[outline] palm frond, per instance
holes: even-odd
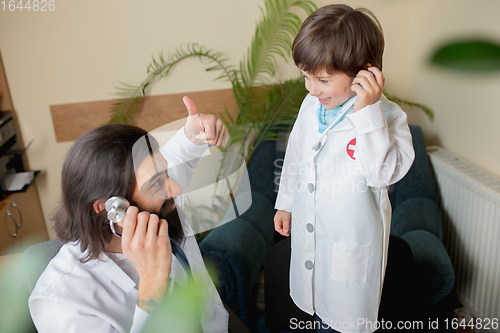
[[[222,72],[217,79],[226,80],[233,82],[238,80],[236,71],[230,66],[226,65],[227,59],[223,58],[223,53],[216,52],[194,43],[190,43],[185,46],[181,46],[171,55],[166,59],[161,51],[156,59],[154,56],[151,63],[147,69],[147,77],[139,86],[134,86],[122,83],[122,86],[117,88],[116,96],[120,97],[113,105],[110,110],[111,118],[110,123],[129,123],[133,121],[133,117],[139,112],[148,91],[148,87],[158,79],[166,77],[177,64],[186,59],[196,57],[203,61],[213,65],[205,70],[210,71],[215,71],[217,70]]]
[[[389,94],[385,91],[384,90],[384,95],[391,101],[401,106],[403,105],[407,105],[419,108],[424,111],[424,112],[429,118],[432,122],[434,119],[434,114],[433,110],[428,107],[427,106],[422,104],[404,100],[397,97],[393,95]]]
[[[111,108],[110,112],[111,116],[110,123],[122,123],[126,124],[132,122],[134,115],[139,112],[142,106],[142,103],[146,95],[146,91],[150,84],[150,79],[149,77],[137,87],[123,83],[121,83],[122,86],[117,88],[116,96],[119,97]]]
[[[276,56],[282,57],[287,62],[291,49],[291,43],[300,28],[302,21],[298,16],[290,12],[290,8],[297,7],[302,8],[308,15],[314,11],[317,7],[311,1],[297,0],[265,0],[265,11],[261,9],[262,17],[258,23],[250,46],[245,57],[240,63],[241,80],[244,87],[250,87],[261,84],[270,84],[270,79],[274,77],[277,63]],[[246,102],[246,98],[249,94],[248,90],[243,97],[243,102]]]
[[[291,12],[292,7],[301,9],[308,15],[317,8],[311,0],[265,0],[264,9],[261,8],[262,17],[257,23],[251,45],[237,68],[227,65],[222,53],[216,52],[194,43],[179,47],[174,53],[167,57],[161,52],[153,59],[147,69],[147,78],[138,86],[123,84],[118,88],[116,94],[119,98],[111,109],[111,122],[131,123],[135,114],[139,112],[148,93],[148,88],[158,79],[167,77],[175,65],[186,59],[196,57],[203,63],[207,64],[206,71],[221,71],[216,79],[230,81],[238,109],[238,115],[233,119],[226,110],[220,117],[230,132],[231,143],[242,142],[241,151],[247,151],[247,159],[251,158],[253,152],[260,142],[277,139],[277,131],[290,126],[294,121],[301,102],[306,93],[302,79],[292,80],[278,84],[274,84],[278,58],[289,59],[292,41],[300,28],[302,21],[297,15]]]
[[[246,159],[248,164],[251,160],[255,149],[261,142],[268,141],[274,141],[280,138],[277,132],[281,130],[288,130],[295,121],[301,102],[307,94],[307,90],[305,88],[303,78],[289,80],[277,85],[269,86],[266,99],[267,105],[265,109],[261,111],[258,117],[254,117],[251,122],[254,135],[254,139],[248,142],[247,153]]]

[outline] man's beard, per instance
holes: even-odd
[[[165,200],[159,212],[149,211],[138,205],[135,202],[131,201],[131,205],[138,207],[140,211],[147,211],[152,214],[157,214],[160,219],[165,219],[168,224],[168,231],[169,237],[181,245],[184,238],[184,232],[181,221],[178,211],[176,206],[173,210],[169,211],[169,207],[174,203],[174,198],[170,198]]]

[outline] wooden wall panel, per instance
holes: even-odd
[[[237,106],[231,89],[218,90],[151,96],[146,98],[141,112],[135,116],[134,124],[148,131],[150,131],[176,120],[187,117],[188,113],[186,108],[183,103],[182,99],[185,94],[189,96],[195,101],[199,113],[213,114],[217,116],[227,108],[233,118],[237,113]],[[109,110],[114,100],[106,100],[104,101],[99,101],[53,105],[50,106],[53,124],[57,142],[72,141],[85,132],[108,122],[110,118]]]

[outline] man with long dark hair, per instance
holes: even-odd
[[[81,136],[69,150],[62,169],[62,198],[53,220],[57,236],[64,244],[57,256],[53,259],[39,279],[29,301],[31,315],[39,332],[140,332],[149,314],[164,297],[168,297],[175,285],[185,285],[187,277],[178,260],[173,254],[169,237],[180,244],[189,259],[193,271],[207,289],[203,293],[204,309],[202,305],[199,324],[204,332],[227,332],[228,316],[203,264],[203,260],[188,224],[182,222],[175,205],[182,205],[181,195],[196,163],[209,145],[222,146],[227,138],[227,130],[220,120],[210,115],[198,114],[193,101],[185,97],[184,101],[190,113],[186,125],[162,148],[146,131],[134,126],[113,124],[101,126]],[[132,205],[127,210],[123,221],[110,228],[105,205],[108,198],[116,196],[126,198]],[[168,172],[167,165],[183,165],[184,174],[174,180]]]

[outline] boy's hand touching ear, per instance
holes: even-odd
[[[351,88],[352,91],[356,92],[357,96],[356,100],[354,104],[354,112],[358,111],[369,105],[373,104],[380,100],[384,87],[385,79],[382,72],[378,68],[374,67],[369,67],[368,70],[361,70],[354,79]]]

